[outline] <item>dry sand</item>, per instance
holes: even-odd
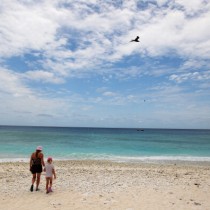
[[[210,210],[210,167],[207,165],[199,165],[199,163],[194,165],[176,164],[169,165],[133,163],[131,164],[100,161],[55,161],[54,164],[56,168],[57,178],[53,184],[53,193],[45,194],[45,178],[43,173],[41,178],[40,191],[29,192],[31,181],[31,175],[29,171],[29,164],[21,162],[9,163],[0,163],[0,210],[25,210],[50,209],[72,210],[76,209],[81,210],[101,210],[105,209],[122,210],[143,210],[147,209],[156,210],[189,210],[193,209],[198,210]]]

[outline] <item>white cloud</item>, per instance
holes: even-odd
[[[110,0],[104,1],[93,0],[89,1],[81,0],[48,0],[36,1],[24,0],[12,1],[2,0],[0,6],[0,61],[3,66],[0,70],[0,95],[2,103],[0,107],[3,113],[12,113],[10,119],[14,113],[29,113],[30,118],[36,120],[43,119],[53,117],[63,123],[74,122],[76,118],[80,123],[85,119],[92,119],[97,125],[97,117],[102,109],[108,105],[113,110],[119,111],[119,117],[108,111],[102,116],[103,122],[109,122],[115,119],[120,122],[128,120],[124,115],[121,119],[121,113],[126,113],[118,107],[129,107],[127,111],[134,115],[137,123],[140,118],[140,110],[144,115],[143,122],[157,122],[163,113],[165,118],[183,114],[180,110],[191,103],[192,107],[188,109],[205,115],[199,109],[199,102],[194,103],[196,96],[188,95],[178,86],[187,81],[200,81],[205,82],[197,89],[204,87],[208,90],[210,77],[209,69],[210,49],[210,32],[209,28],[210,10],[210,0],[173,0],[141,1],[132,0],[114,1]],[[79,78],[88,76],[90,79],[92,74],[101,76],[104,83],[94,87],[100,96],[84,95],[77,93],[59,90],[49,92],[48,83],[55,84],[60,87],[67,81],[75,77]],[[149,78],[151,89],[142,91],[145,94],[128,92],[121,84],[121,89],[111,83],[116,79],[121,82],[126,82],[133,78],[139,79],[139,83],[144,83],[145,77]],[[173,67],[159,63],[151,62],[152,58],[159,59],[179,59],[180,64]],[[23,59],[28,68],[21,69],[12,65],[10,59],[14,57]],[[148,108],[155,117],[150,121],[146,116],[150,112],[144,112],[142,108],[147,103],[142,103],[144,98],[148,98],[147,102]],[[165,84],[167,79],[177,82],[175,88]],[[136,35],[140,36],[140,43],[130,42]],[[40,87],[32,87],[31,81],[37,81],[32,84],[40,84]],[[140,108],[133,109],[132,104],[139,104]],[[176,110],[177,97],[179,101],[179,110]],[[28,56],[32,54],[34,58],[32,62]],[[170,110],[174,110],[174,115],[170,114]],[[209,110],[202,104],[203,109]],[[65,98],[59,98],[63,94]],[[135,115],[134,110],[138,113]]]
[[[192,80],[201,81],[210,80],[210,71],[205,71],[207,72],[194,72],[190,73],[178,74],[180,75],[175,74],[171,75],[169,79],[175,81],[179,83],[181,83],[188,80]]]
[[[32,92],[27,86],[22,84],[19,77],[17,73],[10,71],[6,69],[0,68],[0,76],[1,80],[0,85],[0,91],[1,93],[11,95],[17,97],[25,96],[33,94],[32,93]]]
[[[53,21],[53,19],[55,8],[50,7],[46,8],[45,5],[40,2],[39,6],[33,4],[22,4],[18,1],[9,1],[3,0],[0,7],[1,11],[0,18],[0,28],[1,34],[0,45],[1,43],[0,55],[4,57],[5,56],[20,55],[25,53],[31,50],[43,50],[48,44],[56,41],[55,36],[56,35],[57,23]],[[48,16],[51,11],[51,18]]]
[[[177,3],[182,6],[187,13],[187,14],[192,15],[197,14],[195,13],[200,12],[200,9],[206,9],[204,8],[209,6],[209,1],[207,0],[208,1],[204,0],[190,0],[192,1],[184,0],[175,0],[175,3]]]
[[[117,94],[113,92],[109,91],[107,91],[103,93],[103,96],[110,96],[108,97],[112,96],[110,97],[115,96],[117,95]]]
[[[44,94],[40,91],[34,90],[28,87],[24,82],[22,75],[10,71],[6,69],[0,68],[0,76],[1,80],[0,85],[0,97],[1,101],[0,106],[0,115],[2,115],[0,124],[4,124],[7,122],[10,124],[17,123],[18,125],[22,124],[27,124],[28,120],[29,120],[35,124],[39,124],[39,119],[37,116],[47,117],[52,116],[53,117],[65,116],[65,110],[67,113],[72,105],[73,104],[65,99],[60,99],[53,96],[52,98]]]
[[[210,33],[207,29],[207,24],[210,17],[209,12],[207,12],[195,17],[189,18],[186,15],[182,10],[170,9],[165,9],[165,11],[153,17],[151,21],[142,29],[142,39],[144,39],[143,46],[148,52],[151,55],[156,55],[154,56],[162,55],[173,52],[185,58],[190,58],[196,57],[209,59],[210,51],[209,39]]]
[[[119,61],[125,57],[134,54],[139,54],[143,56],[159,56],[174,52],[185,58],[192,58],[196,57],[209,59],[210,51],[210,43],[209,39],[210,35],[207,25],[210,14],[209,2],[205,1],[193,0],[192,2],[186,1],[157,1],[160,7],[151,6],[142,10],[137,7],[136,1],[123,1],[121,7],[116,7],[113,2],[104,2],[92,1],[87,3],[84,1],[38,1],[37,3],[28,1],[18,1],[14,2],[3,0],[1,6],[0,25],[1,37],[0,41],[1,43],[0,55],[3,56],[21,55],[32,50],[40,51],[43,57],[42,59],[43,69],[40,71],[49,71],[49,69],[64,76],[74,76],[81,75],[82,72],[94,72],[96,67],[100,68],[106,62],[114,63]],[[141,39],[141,44],[128,43],[135,35],[140,35]],[[199,11],[199,15],[188,18],[187,7],[191,11]],[[68,46],[74,43],[75,47],[70,50]],[[181,9],[176,5],[181,5],[185,10]],[[162,7],[166,2],[169,7]]]
[[[188,59],[190,60],[186,60],[185,63],[184,61],[180,68],[180,71],[186,71],[184,70],[188,71],[190,69],[195,69],[206,68],[210,68],[210,65],[205,61],[198,59]]]
[[[57,77],[56,77],[54,73],[40,70],[38,71],[29,71],[24,74],[24,78],[25,77],[31,80],[34,80],[46,82],[57,84],[64,83],[64,79]]]

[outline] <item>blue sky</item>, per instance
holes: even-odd
[[[116,0],[28,0],[19,0],[13,1],[1,0],[0,11],[0,125],[76,126],[109,127],[171,128],[210,128],[210,0]],[[140,43],[129,42],[137,36],[140,36]]]

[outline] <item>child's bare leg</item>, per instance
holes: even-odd
[[[50,193],[51,191],[52,193],[52,188],[51,190],[52,186],[52,177],[50,177],[49,180],[49,185],[50,187],[48,188]]]
[[[52,189],[52,176],[50,179],[50,186]]]
[[[49,180],[51,178],[46,177],[46,190],[48,193]]]

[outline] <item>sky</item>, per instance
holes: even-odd
[[[96,0],[0,0],[0,125],[60,126],[75,127],[113,127],[136,128],[171,128],[210,129],[210,0]],[[137,36],[141,37],[139,42],[129,42]]]

